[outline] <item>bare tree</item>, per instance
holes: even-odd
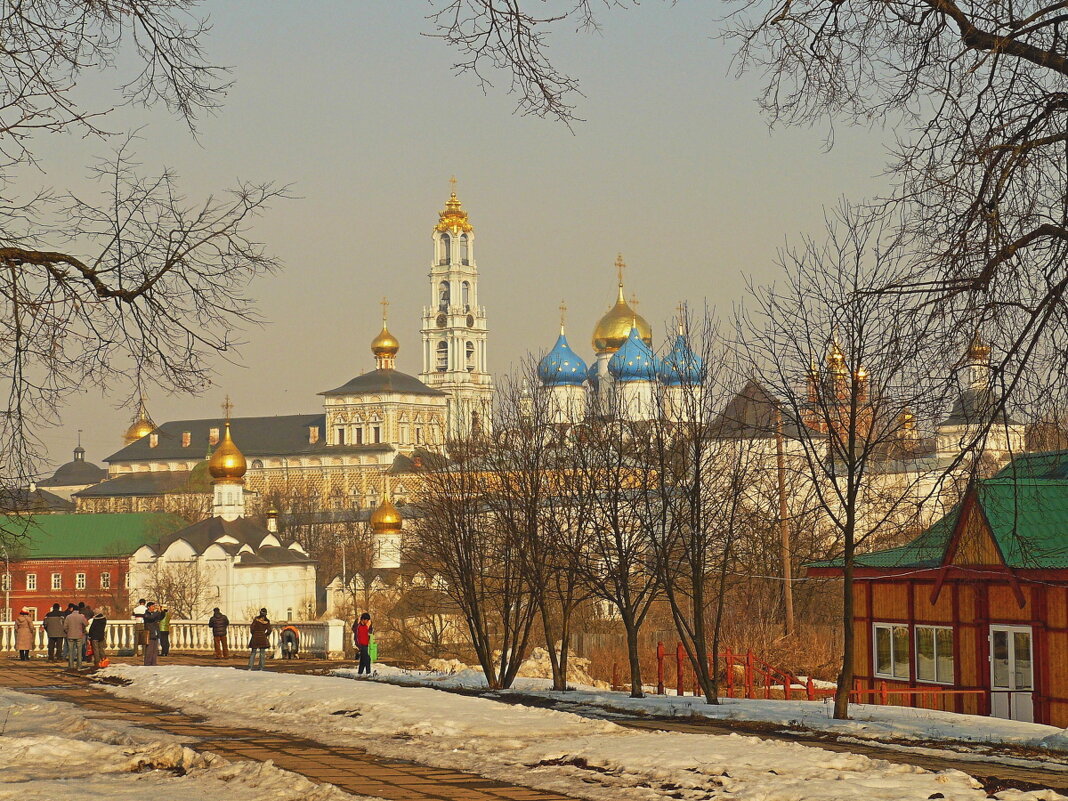
[[[440,575],[444,589],[463,615],[475,654],[491,688],[507,688],[514,681],[526,652],[537,609],[523,562],[520,545],[509,526],[500,523],[486,499],[499,483],[481,457],[487,443],[478,435],[469,440],[454,441],[450,446],[450,459],[422,472],[418,504],[420,513],[407,557],[427,575]]]
[[[213,603],[217,601],[215,586],[198,562],[176,563],[155,564],[149,575],[147,584],[142,591],[163,606],[171,609],[175,618],[188,620],[197,618]]]
[[[116,70],[126,102],[166,106],[193,130],[198,114],[218,107],[227,85],[226,70],[206,63],[201,47],[207,28],[189,0],[146,0],[72,4],[50,1],[7,5],[0,12],[0,31],[7,56],[0,66],[0,215],[0,367],[8,402],[0,421],[0,485],[18,485],[36,473],[43,451],[33,432],[56,422],[65,398],[73,389],[126,387],[133,399],[150,382],[170,391],[199,391],[211,376],[207,356],[232,350],[237,329],[256,318],[247,290],[251,280],[278,267],[276,261],[248,234],[251,221],[285,191],[267,184],[243,184],[197,202],[183,197],[174,174],[166,170],[152,176],[139,176],[129,137],[90,172],[99,190],[97,197],[65,191],[14,189],[34,174],[36,134],[106,136],[102,124],[107,108],[81,108],[77,89],[84,75],[114,68],[120,52],[134,56],[132,74]]]
[[[883,250],[883,229],[870,219],[845,216],[829,223],[827,240],[782,253],[785,286],[754,290],[752,295],[761,316],[744,318],[744,347],[754,370],[782,402],[782,412],[796,451],[827,524],[841,542],[843,558],[843,653],[835,704],[835,717],[846,718],[854,671],[853,578],[856,550],[874,537],[911,528],[926,496],[936,491],[938,482],[924,482],[924,469],[908,466],[908,448],[898,470],[885,471],[895,447],[907,443],[910,416],[930,417],[944,406],[946,395],[945,362],[939,359],[937,329],[911,327],[900,296],[897,302],[874,291],[902,267],[895,253]]]

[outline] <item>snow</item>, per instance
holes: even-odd
[[[0,799],[16,801],[96,801],[102,798],[119,801],[187,801],[191,798],[213,798],[231,801],[359,801],[331,785],[316,785],[303,777],[277,768],[269,763],[228,761],[215,755],[199,753],[180,743],[180,738],[116,721],[92,718],[73,705],[7,690],[0,691]]]
[[[628,694],[575,683],[573,691],[557,692],[551,691],[551,680],[519,679],[513,685],[514,694],[532,695],[576,706],[640,715],[763,722],[792,728],[799,727],[874,741],[937,741],[1008,745],[1041,748],[1068,756],[1068,733],[1056,727],[990,717],[958,714],[918,708],[860,704],[851,705],[852,721],[833,720],[831,699],[817,701],[745,699],[722,698],[720,705],[709,705],[700,697],[651,694],[642,699],[631,699]],[[483,671],[456,662],[448,671],[405,670],[377,664],[374,680],[410,686],[435,686],[440,688],[482,689],[487,687]],[[355,677],[355,671],[345,668],[332,671],[333,676]]]
[[[493,700],[434,690],[338,677],[236,671],[230,668],[177,666],[143,667],[122,665],[103,672],[130,682],[127,686],[105,686],[119,696],[150,700],[223,723],[291,733],[325,743],[359,747],[380,755],[469,772],[596,801],[663,798],[798,801],[901,801],[930,798],[937,793],[950,801],[977,801],[988,798],[976,780],[959,771],[933,772],[858,755],[734,734],[717,736],[636,730],[555,710],[502,704]],[[1034,801],[1063,798],[1054,792],[999,794],[1006,801]]]

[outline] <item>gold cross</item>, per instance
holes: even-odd
[[[639,303],[636,293],[632,293],[630,301],[632,308],[636,309]]]
[[[683,334],[683,331],[686,318],[686,307],[685,302],[681,301],[676,308],[678,315],[678,330],[679,334]]]
[[[559,307],[560,314],[560,318],[561,334],[564,330],[565,320],[565,315],[567,308],[565,300],[561,300]]]
[[[457,182],[455,175],[452,175],[449,181],[451,186],[451,192],[454,196]]]
[[[382,309],[382,315],[383,325],[385,326],[387,319],[389,302],[385,295],[380,302]]]
[[[228,423],[230,419],[230,414],[233,408],[233,405],[228,394],[227,394],[225,398],[224,404],[222,404],[222,408],[225,414],[225,419]]]
[[[623,284],[623,273],[625,266],[621,252],[617,254],[617,258],[615,264],[617,270],[618,282],[621,287]]]

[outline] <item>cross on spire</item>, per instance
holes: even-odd
[[[632,293],[631,299],[630,300],[630,304],[635,311],[639,303],[636,293]]]
[[[565,322],[565,317],[567,309],[566,302],[562,299],[559,306],[560,316],[560,320],[561,334],[565,333],[564,332]]]
[[[623,285],[623,273],[626,266],[621,253],[619,252],[616,259],[615,264],[617,271],[618,283],[621,288]]]
[[[456,175],[452,175],[449,180],[451,188],[451,195],[455,195],[457,180],[455,176]]]
[[[387,321],[389,301],[384,295],[380,303],[382,307],[382,316],[383,326],[385,327]]]
[[[684,333],[683,329],[686,317],[686,305],[684,301],[680,301],[676,309],[678,313],[678,332],[680,335]]]
[[[227,394],[221,408],[223,409],[225,417],[225,421],[229,424],[231,412],[233,408],[233,405],[228,394]]]

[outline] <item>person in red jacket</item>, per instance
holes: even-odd
[[[369,649],[373,628],[370,614],[366,612],[360,616],[359,622],[352,627],[359,656],[358,669],[357,674],[371,674],[371,662]]]

